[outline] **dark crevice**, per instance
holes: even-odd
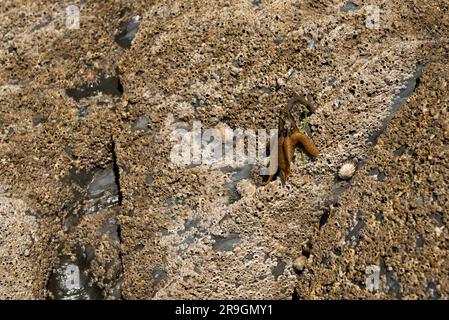
[[[113,135],[111,135],[111,149],[113,169],[114,174],[115,178],[115,183],[117,187],[118,201],[118,207],[122,207],[123,197],[120,180],[120,170],[117,159],[116,148],[116,144]],[[120,245],[123,243],[122,238],[122,229],[120,223],[117,222],[117,237]],[[120,263],[121,269],[122,276],[124,271],[123,267],[124,265],[123,258],[123,253],[121,249],[119,249],[118,255]],[[120,288],[120,299],[124,301],[123,293]]]
[[[123,257],[123,253],[121,249],[120,249],[118,253],[121,269],[121,273],[122,277],[124,273],[123,265],[124,267]],[[122,233],[121,226],[118,222],[117,225],[117,235],[120,245],[122,244]],[[119,296],[120,294],[120,300],[124,300],[123,293],[123,291],[120,284],[120,291]]]
[[[292,295],[292,299],[290,300],[295,301],[300,301],[301,299],[301,297],[296,288],[293,291]]]
[[[94,70],[99,78],[94,82],[87,82],[73,88],[67,88],[65,93],[76,101],[86,98],[94,97],[100,94],[108,95],[118,97],[122,96],[124,89],[118,74],[114,76],[107,75],[103,70]]]
[[[124,90],[123,86],[119,77],[117,80],[117,89],[121,96],[123,94]]]
[[[111,136],[111,146],[112,160],[113,170],[115,178],[115,182],[118,190],[117,189],[118,199],[118,205],[121,206],[122,204],[123,197],[121,189],[120,180],[120,171],[117,160],[116,149],[116,144],[114,140],[113,136]]]
[[[321,231],[321,229],[327,222],[329,218],[330,212],[330,210],[324,210],[324,212],[321,217],[319,223],[319,228]]]

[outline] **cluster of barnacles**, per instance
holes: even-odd
[[[319,152],[313,141],[306,133],[304,129],[308,119],[309,114],[314,113],[316,109],[311,102],[307,101],[302,95],[295,93],[286,106],[280,113],[279,119],[278,142],[278,172],[280,172],[280,176],[283,184],[287,181],[291,170],[291,164],[297,143],[301,143],[304,148],[311,156],[316,157]],[[300,120],[305,124],[301,131],[297,125],[292,113],[292,108],[298,103],[305,107],[301,109]],[[268,184],[276,176],[277,172],[269,176],[267,180],[262,183],[262,185]]]

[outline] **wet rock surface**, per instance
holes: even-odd
[[[379,22],[364,1],[241,1],[235,2],[161,1],[79,2],[80,28],[68,28],[66,10],[70,2],[31,2],[6,0],[1,3],[0,95],[0,298],[71,299],[255,298],[274,299],[376,298],[381,299],[421,298],[442,299],[449,297],[447,273],[449,237],[447,227],[449,169],[447,165],[449,132],[448,115],[448,3],[437,1],[372,1],[380,10]],[[318,108],[309,120],[307,129],[321,153],[314,161],[297,148],[288,184],[282,185],[278,179],[263,187],[257,166],[210,164],[179,166],[170,161],[171,132],[179,127],[190,131],[194,120],[201,121],[203,128],[275,129],[278,125],[278,116],[295,89],[307,94]],[[346,163],[357,163],[355,170],[339,179],[339,169]]]
[[[59,257],[59,264],[55,270],[54,269],[47,284],[47,288],[50,293],[49,298],[61,300],[93,300],[102,298],[101,289],[96,286],[96,284],[91,282],[88,275],[88,271],[90,267],[91,260],[93,259],[94,249],[90,247],[87,248],[77,249],[76,256],[74,261],[69,257],[63,256]]]

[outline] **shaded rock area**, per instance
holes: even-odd
[[[120,254],[120,227],[117,223],[116,218],[121,200],[120,190],[117,184],[118,179],[112,163],[103,168],[97,168],[88,173],[79,173],[73,172],[66,178],[66,182],[78,188],[74,201],[63,217],[61,223],[64,234],[58,249],[58,263],[52,271],[47,286],[48,298],[55,299],[121,299],[122,264]]]
[[[23,1],[3,0],[0,5],[0,201],[0,299],[238,299],[352,299],[367,298],[386,299],[448,299],[448,161],[448,31],[448,1],[308,1],[164,1]],[[263,187],[258,165],[221,163],[178,165],[169,160],[173,142],[169,137],[175,129],[192,130],[193,121],[201,121],[202,128],[277,129],[278,116],[295,90],[305,93],[318,109],[308,120],[307,132],[321,152],[316,159],[308,158],[299,147],[296,151],[288,184],[282,185],[279,178]],[[72,4],[80,8],[79,29],[68,26],[65,8]],[[340,167],[351,162],[350,174],[339,175]]]

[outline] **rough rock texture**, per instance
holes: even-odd
[[[313,262],[308,271],[301,275],[297,291],[303,298],[363,298],[447,299],[449,294],[447,269],[448,265],[447,252],[449,237],[447,229],[447,215],[449,206],[448,187],[449,126],[448,117],[449,96],[445,88],[449,77],[434,78],[433,74],[448,75],[447,64],[434,63],[428,66],[422,77],[420,86],[407,105],[403,106],[369,154],[366,161],[359,169],[352,181],[351,186],[335,205],[327,222],[313,239]],[[380,273],[379,292],[373,295],[368,293],[365,288],[368,266],[378,266]]]
[[[276,1],[92,1],[9,1],[0,3],[0,66],[0,185],[9,187],[0,198],[0,226],[14,241],[0,234],[1,275],[0,292],[1,298],[104,298],[108,299],[219,298],[253,298],[278,299],[305,298],[448,298],[447,260],[448,168],[448,18],[449,1],[434,1]],[[294,89],[306,93],[319,109],[310,117],[308,130],[321,153],[316,160],[308,159],[298,147],[288,184],[282,186],[279,179],[263,187],[258,165],[200,165],[180,166],[170,161],[171,133],[176,128],[192,129],[193,120],[200,120],[203,128],[277,129],[279,110],[285,106]],[[80,29],[68,29],[65,24],[65,9],[71,3],[80,7]],[[357,163],[356,174],[349,180],[338,179],[338,170],[347,162]],[[373,274],[381,283],[373,289],[367,281]],[[39,241],[29,239],[24,229],[38,234]],[[294,270],[293,261],[301,261],[302,270]],[[378,22],[370,4],[380,9]]]
[[[49,237],[48,230],[52,230],[50,226],[42,225],[33,212],[23,201],[13,198],[7,193],[6,188],[0,188],[0,230],[1,234],[0,245],[0,299],[32,299],[36,297],[36,293],[46,284],[44,280],[50,267],[48,258],[43,260],[39,258],[46,255],[46,251],[50,249],[48,243]]]

